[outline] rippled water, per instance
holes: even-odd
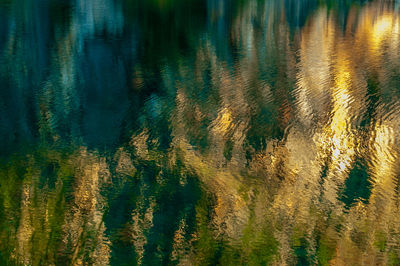
[[[400,1],[298,0],[0,0],[0,264],[13,265],[293,265],[400,265],[400,127]]]

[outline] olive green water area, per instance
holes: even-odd
[[[400,265],[400,1],[297,0],[0,0],[0,265]]]

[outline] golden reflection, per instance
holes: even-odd
[[[222,136],[226,135],[230,130],[230,129],[233,125],[232,124],[232,116],[228,109],[227,108],[223,108],[219,113],[218,116],[215,121],[213,128],[216,132],[216,134],[218,134]]]
[[[195,247],[201,236],[215,245],[218,240],[248,256],[240,262],[257,265],[250,257],[266,254],[263,263],[267,265],[293,265],[299,262],[297,256],[303,247],[311,264],[332,265],[396,265],[400,256],[400,227],[398,177],[400,111],[392,98],[385,96],[386,89],[393,89],[388,75],[399,67],[399,20],[394,13],[383,12],[379,2],[350,10],[349,22],[341,30],[333,13],[325,6],[321,6],[298,32],[292,34],[284,19],[285,12],[276,13],[277,3],[246,3],[235,19],[230,33],[237,46],[243,46],[245,52],[230,63],[220,58],[212,41],[199,40],[194,60],[185,58],[176,66],[177,74],[165,66],[161,72],[162,82],[176,89],[171,110],[166,117],[172,138],[169,149],[161,150],[149,124],[132,136],[127,147],[117,147],[110,163],[103,157],[84,148],[78,148],[65,158],[54,154],[53,161],[66,161],[55,183],[54,194],[40,200],[34,200],[41,169],[28,168],[22,187],[19,224],[15,234],[17,243],[14,256],[23,264],[32,264],[32,240],[39,235],[48,240],[51,220],[56,204],[65,206],[65,199],[58,201],[56,196],[61,193],[66,177],[73,177],[72,195],[63,219],[61,252],[69,253],[73,265],[84,264],[85,256],[98,265],[111,263],[111,240],[106,235],[105,211],[108,206],[102,189],[110,185],[121,186],[130,179],[134,180],[135,205],[129,211],[128,221],[118,230],[133,248],[137,265],[144,264],[147,249],[154,232],[160,203],[156,193],[150,195],[146,178],[156,180],[153,185],[162,187],[164,172],[171,172],[170,180],[179,175],[177,184],[184,188],[189,182],[186,175],[196,176],[204,193],[212,194],[212,201],[206,213],[197,202],[195,233],[189,234],[187,216],[180,216],[171,231],[170,260],[186,265],[199,264]],[[356,179],[354,191],[360,188],[362,174],[352,175],[358,161],[362,161],[362,169],[368,177],[366,188],[370,194],[366,199],[345,195],[349,180]],[[75,85],[68,78],[76,73],[72,56],[64,59],[58,78],[65,94]],[[210,88],[203,101],[198,100],[198,91],[207,86],[204,77],[210,75]],[[134,84],[136,90],[143,85],[142,70],[136,68]],[[71,33],[60,44],[73,47],[77,42]],[[150,164],[162,169],[142,178]],[[208,144],[203,149],[194,141],[201,137]],[[276,62],[270,63],[266,54],[277,56]],[[11,207],[10,199],[5,196],[4,209]],[[264,137],[257,148],[253,137]],[[49,123],[53,114],[42,108],[49,117],[44,123]],[[260,29],[258,33],[252,24],[256,19]],[[283,23],[274,26],[271,17]],[[266,10],[261,19],[257,15],[260,10]],[[207,241],[202,249],[213,248]],[[262,129],[252,133],[253,126]],[[291,39],[298,41],[295,48]],[[55,257],[48,260],[55,264]],[[53,88],[48,84],[45,90]]]
[[[155,205],[154,199],[150,199],[149,207],[144,210],[144,214],[141,214],[142,211],[143,213],[142,204],[139,204],[139,208],[135,209],[132,213],[132,219],[131,232],[132,242],[135,248],[135,252],[137,253],[137,264],[141,266],[145,250],[145,245],[147,244],[147,240],[146,235],[153,225],[153,216]]]
[[[341,175],[350,166],[354,152],[354,141],[351,132],[351,115],[353,115],[349,109],[352,102],[352,97],[350,94],[351,83],[352,83],[350,74],[347,70],[347,64],[346,59],[342,59],[338,56],[337,72],[333,88],[332,89],[332,100],[333,104],[331,121],[329,126],[325,129],[328,139],[322,145],[330,146],[330,151],[332,160],[332,164],[338,166],[332,166],[333,169],[337,168],[339,172],[337,174]]]
[[[367,7],[362,11],[365,19],[358,22],[354,17],[348,24],[361,23],[353,33],[349,27],[344,38],[336,26],[336,22],[322,7],[303,29],[295,94],[299,112],[297,118],[301,125],[291,125],[284,142],[273,140],[269,141],[265,150],[255,155],[251,164],[256,175],[266,178],[255,186],[240,178],[240,171],[229,164],[225,167],[218,164],[212,168],[214,158],[221,158],[225,144],[232,134],[247,135],[247,125],[239,129],[241,114],[246,114],[248,104],[242,104],[242,108],[234,109],[235,105],[229,92],[238,84],[247,84],[242,78],[249,75],[242,75],[233,83],[223,71],[214,64],[215,77],[223,77],[222,81],[212,80],[220,88],[223,106],[219,110],[209,129],[215,144],[212,155],[206,157],[194,151],[188,143],[184,134],[176,132],[177,147],[184,152],[186,161],[196,172],[204,183],[216,196],[214,224],[220,230],[224,220],[224,233],[234,242],[245,230],[245,225],[251,221],[250,203],[256,205],[255,218],[257,224],[268,223],[277,230],[273,234],[279,243],[279,256],[274,259],[277,264],[291,264],[295,259],[291,250],[303,238],[308,241],[311,254],[333,265],[361,264],[367,261],[357,254],[369,254],[368,259],[379,263],[379,254],[375,249],[388,229],[371,230],[375,235],[367,236],[366,249],[360,250],[355,239],[366,234],[372,225],[378,225],[371,215],[376,215],[376,196],[386,194],[385,200],[393,199],[395,173],[393,151],[393,130],[383,125],[373,128],[370,149],[360,145],[365,142],[365,135],[357,133],[358,119],[366,114],[368,80],[358,65],[361,59],[352,51],[361,51],[367,58],[376,56],[377,48],[383,49],[382,39],[389,34],[395,20],[392,16],[379,18],[375,24],[365,25],[366,20],[372,21],[372,11]],[[360,152],[364,156],[370,153],[372,157],[369,168],[374,177],[369,204],[357,201],[346,211],[340,195]],[[188,103],[182,88],[177,98],[180,122],[185,121]],[[253,198],[250,202],[240,194],[241,186],[246,186]],[[239,69],[253,59],[250,53],[236,64]],[[389,222],[394,210],[391,206],[382,218]],[[366,34],[372,30],[373,43],[364,43]],[[202,58],[216,58],[209,50],[203,50]],[[333,253],[323,255],[317,251],[322,246]],[[246,94],[240,91],[240,101],[246,103]],[[242,29],[238,25],[234,34],[240,36]],[[317,243],[314,235],[317,231],[321,240]],[[253,63],[253,67],[260,68],[260,63]],[[237,149],[243,153],[242,143]],[[342,232],[338,232],[337,227],[343,226]],[[304,132],[304,126],[313,133]],[[253,46],[248,51],[253,51],[258,48]],[[329,222],[323,219],[329,215]],[[243,38],[236,37],[243,42]]]
[[[63,242],[67,245],[71,245],[74,247],[71,262],[74,265],[80,265],[84,259],[82,251],[88,248],[92,245],[93,251],[91,258],[98,265],[107,264],[110,256],[110,242],[104,234],[106,229],[102,218],[105,206],[105,201],[100,193],[100,189],[109,182],[110,174],[105,160],[101,158],[97,158],[94,154],[90,154],[86,149],[82,149],[80,152],[72,157],[73,164],[78,166],[76,174],[77,179],[74,189],[74,202],[70,211],[65,218],[66,223],[63,229],[65,233]],[[85,243],[80,240],[84,238],[92,239],[91,243]]]
[[[392,33],[392,30],[396,28],[392,27],[394,26],[394,19],[393,15],[386,14],[378,18],[376,22],[374,24],[372,30],[372,38],[374,42],[374,45],[379,45],[383,38],[387,37],[388,34]]]

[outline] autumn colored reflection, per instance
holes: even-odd
[[[0,134],[3,140],[0,151],[0,264],[33,265],[313,265],[396,265],[400,263],[399,157],[400,19],[398,1],[291,1],[172,1],[42,1],[39,5],[30,0],[11,1],[0,2],[1,21],[0,54]]]

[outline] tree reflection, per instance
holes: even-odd
[[[42,3],[42,9],[36,9],[31,1],[24,1],[21,9],[17,9],[17,1],[12,1],[0,10],[8,15],[2,31],[7,32],[5,40],[0,38],[2,95],[0,102],[3,141],[0,174],[0,260],[5,263],[31,265],[54,264],[181,264],[272,265],[312,264],[355,265],[369,263],[395,265],[399,263],[398,166],[398,130],[399,18],[396,12],[397,3],[390,1],[213,1],[202,2],[196,1],[78,1],[54,6],[49,2]],[[41,12],[69,13],[51,24]]]

